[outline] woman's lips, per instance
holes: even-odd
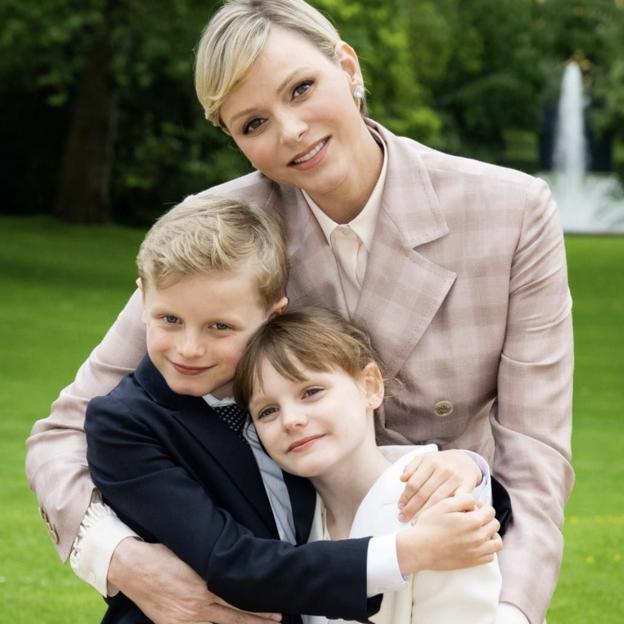
[[[316,434],[318,435],[307,436],[290,444],[286,452],[298,452],[303,450],[307,448],[313,444],[317,440],[325,436],[323,434]]]
[[[173,366],[177,372],[183,375],[187,375],[192,376],[197,375],[202,373],[211,367],[190,367],[179,364],[172,362]]]
[[[331,137],[325,137],[311,146],[306,150],[298,155],[290,161],[289,166],[290,166],[299,170],[306,170],[312,168],[321,161],[326,153],[330,138]]]

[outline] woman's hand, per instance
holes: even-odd
[[[276,614],[253,614],[236,609],[208,590],[205,581],[163,545],[146,543],[133,538],[127,538],[119,544],[112,557],[108,577],[109,582],[120,590],[138,606],[144,614],[156,624],[275,624],[281,620],[281,616]]]
[[[494,554],[502,548],[502,540],[498,534],[499,524],[495,517],[495,509],[467,494],[460,494],[443,500],[421,512],[413,526],[397,534],[397,551],[401,573],[407,575],[426,570],[452,570],[481,565],[492,561]]]
[[[406,482],[405,488],[399,500],[399,518],[403,521],[407,521],[415,517],[419,513],[444,499],[457,494],[470,493],[481,482],[482,476],[481,471],[469,454],[461,450],[448,450],[444,451],[424,453],[415,457],[405,468],[401,477],[402,481]]]

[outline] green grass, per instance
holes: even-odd
[[[57,624],[98,622],[105,606],[96,593],[74,577],[68,566],[61,566],[37,512],[34,495],[28,490],[24,474],[24,442],[35,419],[45,416],[59,389],[71,380],[76,369],[109,326],[134,287],[133,259],[143,234],[139,231],[116,227],[66,227],[46,219],[0,218],[0,384],[0,455],[3,464],[0,485],[0,622],[15,624]],[[560,582],[549,613],[549,624],[612,623],[624,622],[624,463],[620,459],[624,437],[620,414],[624,403],[624,294],[624,237],[570,237],[567,242],[575,315],[576,351],[574,454],[577,483],[567,511],[566,550]]]

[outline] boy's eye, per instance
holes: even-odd
[[[165,314],[167,315],[163,315],[162,319],[168,324],[177,324],[181,323],[180,319],[176,316],[171,314]]]
[[[263,123],[263,119],[259,118],[254,118],[244,124],[243,129],[243,134],[248,134],[258,129]]]
[[[259,411],[256,417],[259,420],[265,419],[272,415],[276,414],[277,412],[277,407],[273,406],[269,406]]]
[[[225,323],[221,322],[216,322],[211,326],[214,328],[218,330],[219,331],[225,331],[229,329],[231,329],[231,327]]]
[[[293,97],[299,97],[303,95],[311,88],[313,84],[313,80],[307,80],[296,85],[292,92]]]

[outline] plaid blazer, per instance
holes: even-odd
[[[469,448],[483,455],[512,497],[515,521],[508,531],[499,560],[504,578],[501,600],[518,606],[533,623],[542,621],[557,580],[562,553],[563,508],[575,478],[570,464],[571,405],[573,359],[571,309],[563,237],[558,213],[546,183],[526,174],[437,152],[369,121],[387,145],[388,170],[380,211],[360,298],[352,319],[369,331],[392,387],[380,413],[379,443],[434,442],[442,448]],[[135,294],[101,343],[53,405],[51,417],[36,423],[28,442],[27,473],[41,504],[41,511],[62,557],[67,557],[93,488],[86,469],[83,424],[87,399],[110,391],[128,371],[136,367],[145,352],[145,333],[140,318],[140,300]],[[291,307],[321,305],[346,313],[336,261],[299,188],[278,185],[256,172],[203,192],[234,197],[279,211],[284,220],[291,265],[288,293]]]

